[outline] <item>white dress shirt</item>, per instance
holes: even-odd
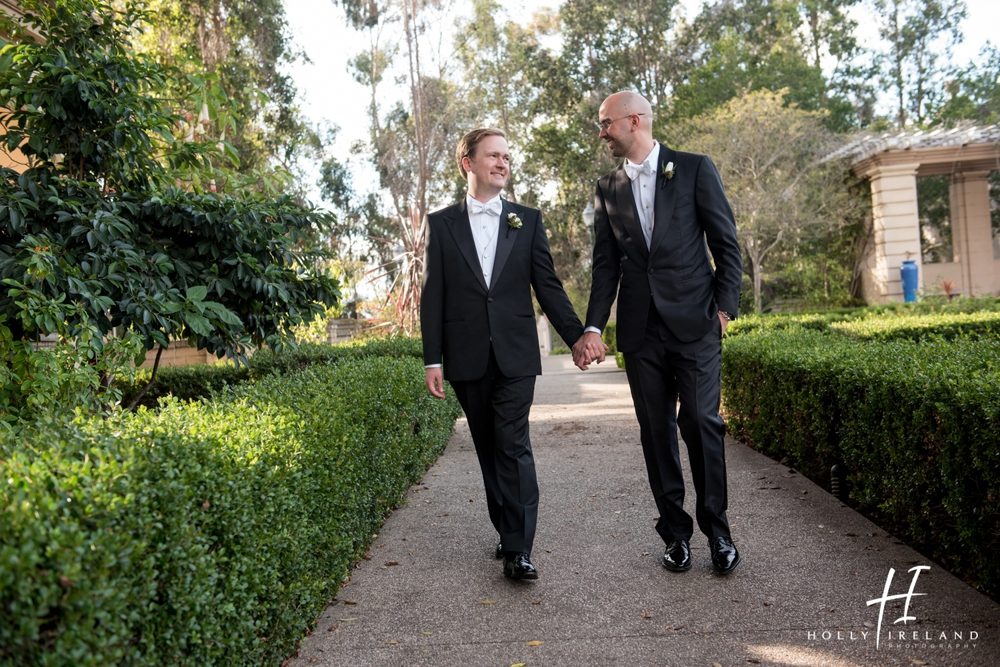
[[[654,220],[654,203],[656,180],[657,175],[656,171],[659,151],[659,144],[654,140],[652,149],[643,161],[637,164],[626,159],[624,165],[627,174],[631,181],[631,185],[642,230],[647,247],[651,247],[651,242]]]
[[[486,202],[480,202],[468,194],[466,200],[470,225],[485,283],[489,288],[494,266],[502,205],[499,195]]]

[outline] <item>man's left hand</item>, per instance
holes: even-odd
[[[718,316],[721,326],[721,331],[722,335],[725,335],[728,325],[729,327],[730,320],[728,319],[720,313]]]

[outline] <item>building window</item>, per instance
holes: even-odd
[[[917,177],[918,210],[920,226],[922,263],[936,263],[953,262],[953,241],[950,214],[950,177],[946,175]]]

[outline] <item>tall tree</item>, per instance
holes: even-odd
[[[844,165],[823,161],[836,144],[836,138],[823,128],[822,113],[802,110],[787,104],[784,94],[761,90],[749,93],[691,121],[686,126],[683,147],[711,155],[717,164],[736,217],[739,239],[745,255],[745,270],[751,279],[755,313],[762,310],[763,281],[773,256],[782,248],[794,248],[806,238],[832,231],[850,219],[845,214],[853,202],[846,197]]]
[[[1000,49],[989,43],[983,47],[975,60],[967,66],[953,69],[944,86],[944,97],[937,108],[932,109],[931,124],[939,124],[952,125],[963,120],[970,120],[982,124],[994,124],[1000,121]]]
[[[825,34],[818,26],[812,51],[802,42],[803,18],[797,3],[792,0],[728,0],[706,5],[690,26],[679,37],[678,49],[687,54],[688,61],[679,74],[674,90],[671,115],[675,119],[693,117],[707,112],[733,98],[751,91],[788,89],[788,100],[802,108],[815,110],[823,107],[826,85],[821,68],[809,58],[826,43]]]
[[[960,23],[967,16],[964,0],[873,0],[880,25],[880,32],[887,45],[880,58],[883,84],[893,93],[895,100],[895,124],[901,129],[913,124],[921,127],[927,121],[929,108],[935,104],[943,91],[944,63],[949,62],[953,48],[961,39]]]
[[[303,152],[318,148],[319,138],[303,119],[297,107],[295,86],[285,67],[299,56],[291,47],[282,0],[148,0],[152,29],[137,37],[137,43],[164,65],[181,73],[169,81],[165,93],[175,100],[186,119],[183,132],[189,140],[203,139],[217,142],[228,151],[213,163],[217,168],[210,176],[218,189],[267,188],[284,191],[294,184],[290,174]]]
[[[377,211],[376,224],[390,232],[386,237],[373,239],[388,257],[382,268],[389,285],[389,302],[393,325],[406,332],[415,331],[418,325],[420,286],[423,269],[424,226],[430,200],[454,189],[448,166],[458,132],[467,126],[460,105],[455,104],[455,86],[446,76],[446,64],[440,53],[428,52],[432,20],[441,21],[441,4],[416,0],[340,0],[352,24],[369,35],[370,48],[354,60],[356,78],[369,88],[370,145],[359,149],[370,151],[369,157],[378,170],[380,183],[389,196],[393,208],[387,215]],[[397,54],[403,61],[399,76],[406,86],[406,99],[382,105],[384,78]],[[389,41],[385,35],[390,32],[400,37],[398,42]],[[402,30],[389,31],[393,25]]]

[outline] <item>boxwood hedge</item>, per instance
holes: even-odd
[[[1000,562],[993,556],[1000,547],[1000,341],[995,334],[965,331],[957,335],[953,320],[944,324],[944,331],[912,322],[877,324],[873,321],[819,331],[797,324],[759,325],[725,340],[723,364],[724,408],[732,434],[775,458],[787,457],[791,464],[824,485],[835,462],[846,466],[851,501],[882,524],[991,595],[1000,594]],[[995,327],[995,320],[987,319],[986,328]]]
[[[257,379],[275,373],[288,373],[306,368],[314,364],[334,363],[339,360],[378,356],[423,358],[420,338],[394,337],[353,339],[336,345],[318,344],[305,344],[288,346],[279,351],[264,349],[255,353],[246,365],[237,366],[229,363],[159,368],[155,384],[140,399],[140,405],[155,407],[161,397],[171,396],[184,400],[196,400],[210,395],[226,387]],[[123,394],[122,405],[129,405],[151,377],[150,369],[142,369],[134,382],[120,385]]]
[[[0,445],[0,664],[65,665],[281,664],[331,597],[387,513],[443,447],[459,411],[456,402],[431,399],[423,387],[422,363],[416,358],[371,357],[314,365],[288,376],[271,375],[230,389],[201,404],[168,400],[158,412],[144,409],[105,420],[78,417],[75,421],[40,422]]]

